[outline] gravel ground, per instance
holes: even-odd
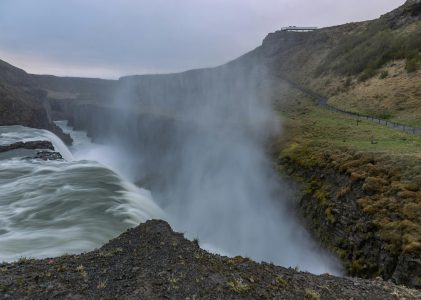
[[[229,258],[211,254],[199,248],[197,243],[186,240],[182,234],[174,233],[165,221],[153,220],[127,231],[97,250],[79,255],[69,255],[56,258],[37,260],[22,259],[16,263],[0,265],[0,299],[240,299],[377,299],[421,299],[421,292],[379,280],[373,281],[351,278],[340,278],[329,275],[315,275],[264,263],[260,264],[243,257]]]

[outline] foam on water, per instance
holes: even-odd
[[[165,218],[164,213],[153,201],[149,192],[139,188],[121,178],[118,174],[97,161],[76,159],[58,137],[48,131],[18,126],[0,127],[0,144],[8,144],[20,141],[41,140],[50,140],[65,159],[61,161],[46,161],[17,157],[0,160],[0,261],[12,261],[22,257],[47,257],[56,256],[66,253],[78,253],[96,248],[117,236],[128,228],[152,218]],[[77,137],[75,147],[85,145]]]
[[[59,152],[65,160],[69,161],[73,161],[73,155],[61,139],[54,134],[49,131],[41,129],[36,129],[17,125],[11,126],[0,126],[0,145],[6,145],[22,141],[22,142],[35,141],[41,141],[45,140],[49,141],[54,145],[55,151]]]

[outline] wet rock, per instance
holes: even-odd
[[[71,134],[65,133],[62,130],[62,129],[53,123],[47,128],[47,129],[59,137],[65,144],[69,146],[73,144],[73,140],[70,135]]]
[[[35,154],[37,155],[33,157],[34,159],[51,160],[62,160],[63,158],[60,153],[56,152],[42,151]]]
[[[51,142],[47,141],[31,141],[27,142],[18,142],[8,145],[0,145],[0,153],[18,149],[31,149],[35,150],[39,149],[48,150],[55,150],[54,147]]]
[[[24,159],[31,159],[54,160],[59,160],[63,159],[62,155],[58,152],[53,151],[55,150],[53,144],[49,141],[29,141],[27,142],[18,142],[8,145],[0,145],[0,153],[5,152],[21,149],[34,150],[42,150],[44,151],[39,151],[34,155],[30,154],[29,156]]]
[[[400,255],[398,263],[393,275],[393,279],[397,282],[406,282],[410,286],[421,288],[421,251],[416,252],[408,255]],[[407,276],[407,274],[418,274],[418,276]]]

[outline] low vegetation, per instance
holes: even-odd
[[[338,148],[338,147],[364,151],[379,152],[391,154],[407,154],[421,157],[421,136],[414,135],[380,125],[370,121],[364,120],[360,120],[347,116],[328,111],[322,108],[311,105],[286,116],[289,118],[287,126],[292,126],[299,130],[299,135],[292,140],[292,145],[297,144],[306,144],[317,145],[321,148]],[[377,117],[388,118],[391,117],[385,113],[379,113]],[[373,138],[377,142],[373,143]]]
[[[400,257],[413,255],[418,256],[421,250],[421,137],[409,134],[367,121],[358,122],[353,118],[328,111],[314,105],[310,100],[306,100],[302,97],[298,106],[292,106],[282,113],[287,130],[292,134],[278,145],[277,152],[282,170],[295,177],[304,184],[304,192],[315,201],[304,209],[314,210],[308,216],[314,213],[315,206],[319,211],[318,215],[310,217],[316,234],[323,241],[330,244],[331,248],[343,260],[349,274],[367,277],[381,276],[390,279]],[[373,239],[379,240],[386,254],[396,259],[391,272],[379,265],[377,249],[372,249],[372,254],[363,247]],[[326,230],[337,230],[333,228],[345,231],[349,234],[360,235],[362,244],[351,246],[349,241],[333,241]],[[350,223],[349,228],[343,228],[343,224],[336,223],[344,216],[345,201],[350,201],[357,211],[355,220]],[[345,178],[333,184],[325,178],[331,171],[339,178]],[[415,278],[410,284],[421,285],[421,278]],[[298,169],[306,171],[293,171]]]
[[[421,23],[414,26],[395,29],[391,27],[390,21],[384,19],[380,19],[373,22],[365,24],[363,29],[359,30],[344,36],[335,48],[329,53],[324,62],[319,67],[317,72],[321,73],[333,70],[337,75],[353,76],[358,75],[360,80],[364,81],[372,77],[377,74],[379,69],[388,63],[395,60],[406,60],[406,68],[407,72],[414,72],[419,68],[421,59],[420,51],[421,49]]]

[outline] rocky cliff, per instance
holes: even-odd
[[[319,152],[314,148],[306,148],[297,146],[294,152],[287,148],[279,157],[279,163],[285,171],[303,184],[304,193],[299,203],[300,209],[318,238],[342,259],[349,275],[367,278],[373,278],[380,276],[385,279],[415,287],[420,288],[421,258],[419,239],[420,235],[419,196],[420,179],[412,167],[402,171],[399,167],[413,164],[420,166],[420,160],[415,161],[410,158],[394,157],[394,163],[387,154],[356,152],[345,148],[340,150],[319,148]]]
[[[37,128],[50,130],[63,139],[67,144],[71,144],[72,141],[69,135],[64,134],[51,120],[49,113],[49,105],[47,101],[47,93],[45,90],[38,88],[31,84],[31,76],[24,71],[14,67],[0,60],[0,126],[9,125],[20,125]]]
[[[199,248],[198,244],[184,239],[182,234],[173,232],[165,221],[149,221],[133,229],[129,230],[97,250],[80,255],[70,255],[46,260],[31,260],[23,259],[13,264],[0,264],[0,299],[20,298],[41,299],[49,298],[72,299],[99,298],[110,299],[161,299],[165,298],[178,299],[362,299],[416,299],[421,297],[419,291],[407,289],[381,280],[369,281],[358,279],[333,277],[327,274],[319,276],[275,266],[267,263],[258,263],[242,257],[229,258],[211,254]]]

